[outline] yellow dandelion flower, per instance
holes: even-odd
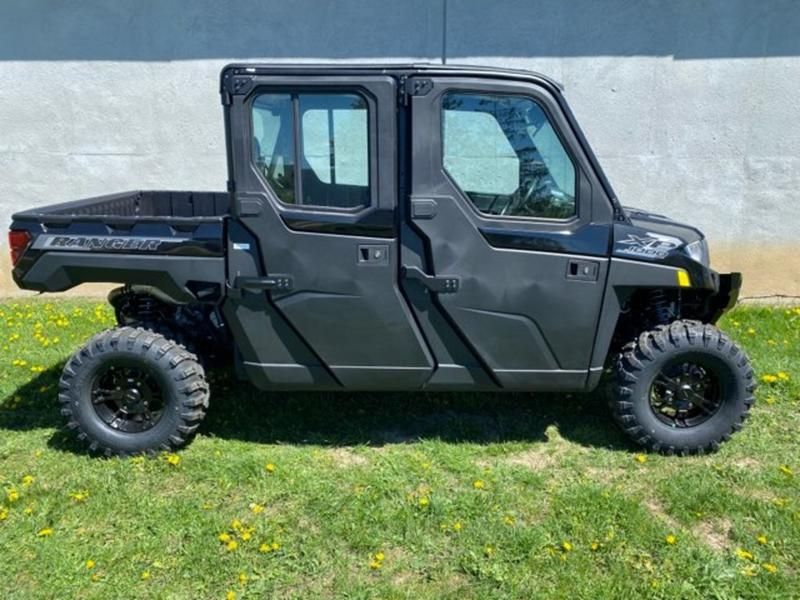
[[[378,570],[382,567],[382,563],[373,559],[369,563],[369,568],[374,570]]]
[[[420,507],[427,507],[430,503],[430,501],[428,497],[424,496],[420,497],[418,503]]]
[[[278,551],[280,548],[280,544],[276,542],[272,542],[270,545],[272,551]]]
[[[756,330],[753,328],[751,327],[747,329],[747,333],[750,335],[754,335],[756,334]]]
[[[770,374],[765,374],[760,377],[762,383],[771,384],[772,384],[778,381],[778,377],[776,375]]]
[[[45,371],[45,367],[40,365],[35,365],[30,367],[30,371],[34,373],[40,373]]]
[[[777,374],[777,378],[780,380],[784,381],[788,381],[791,379],[790,378],[789,374],[783,371],[779,371]]]
[[[478,479],[474,481],[473,482],[473,488],[476,489],[480,490],[485,488],[485,483],[482,479]]]
[[[30,516],[33,512],[33,507],[31,506],[27,506],[23,511],[25,515]]]
[[[92,569],[96,566],[96,562],[92,559],[88,559],[85,563],[85,567],[88,571]]]
[[[255,514],[259,514],[263,512],[265,508],[264,505],[263,505],[256,503],[251,503],[249,506],[250,511]]]
[[[228,590],[226,594],[226,600],[236,600],[236,594],[234,591],[230,590]]]
[[[641,464],[645,463],[648,459],[646,455],[641,453],[639,453],[634,456],[634,458],[637,462]]]
[[[25,487],[29,487],[35,480],[34,476],[29,475],[25,475],[21,480],[22,485]]]
[[[665,537],[665,542],[669,545],[674,545],[677,543],[677,539],[675,535],[671,534],[670,534]]]
[[[87,500],[89,496],[89,492],[85,490],[80,491],[72,492],[68,495],[74,502],[78,503],[82,503]]]
[[[503,520],[506,525],[512,525],[516,522],[514,516],[510,515],[506,515]]]
[[[601,544],[599,542],[595,541],[593,541],[590,545],[590,549],[593,551],[597,551],[600,547]]]
[[[771,563],[766,562],[762,564],[762,566],[765,570],[771,574],[775,574],[778,570],[777,566]]]
[[[458,532],[462,531],[463,526],[461,522],[459,521],[455,521],[457,522],[454,522],[452,527],[453,531]]]
[[[241,585],[245,585],[247,582],[249,578],[246,573],[242,572],[240,572],[238,576],[238,580],[240,584]]]
[[[752,553],[742,548],[736,548],[735,554],[739,559],[744,560],[752,561],[754,557]]]
[[[266,543],[262,543],[257,550],[261,553],[269,553],[271,549],[270,545]]]
[[[231,552],[236,550],[238,547],[238,542],[235,540],[231,540],[227,542],[225,546],[227,551]]]
[[[490,544],[487,544],[484,549],[484,554],[486,557],[490,557],[494,554],[495,550],[494,546]]]
[[[385,555],[382,551],[378,551],[374,556],[374,559],[379,561],[383,561],[385,559]]]
[[[573,550],[573,546],[570,542],[565,540],[566,541],[563,541],[561,545],[562,549],[566,552],[569,552]]]
[[[169,464],[173,466],[177,466],[179,465],[181,461],[181,457],[179,455],[172,453],[166,455],[166,460]]]
[[[218,535],[218,540],[222,543],[227,543],[232,539],[230,535],[227,533],[223,532]]]
[[[14,488],[9,488],[6,493],[7,499],[9,503],[13,503],[19,500],[19,492]]]
[[[244,541],[248,541],[252,538],[252,533],[249,531],[243,531],[240,536],[243,542]]]
[[[781,465],[779,468],[780,472],[787,476],[792,476],[793,472],[791,468],[787,465]]]
[[[243,524],[239,519],[235,519],[231,521],[231,527],[234,531],[238,531],[242,529],[243,528]]]
[[[54,531],[52,528],[48,527],[42,529],[37,532],[37,536],[40,537],[49,537],[53,535]]]
[[[756,574],[756,567],[754,566],[749,566],[740,570],[740,573],[745,576],[750,577],[754,577]]]
[[[140,579],[145,581],[150,579],[151,577],[151,575],[149,571],[146,570],[142,572],[140,576]]]
[[[0,521],[4,521],[7,520],[9,513],[7,508],[3,507],[0,506]]]
[[[276,469],[275,465],[272,463],[267,463],[265,466],[265,470],[269,473],[274,473]]]
[[[768,542],[766,535],[762,534],[758,536],[757,535],[756,541],[761,545],[766,545]]]
[[[775,403],[776,399],[774,396],[770,395],[765,399],[765,402],[769,405],[771,405]]]

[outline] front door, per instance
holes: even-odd
[[[409,82],[411,149],[409,156],[411,178],[409,203],[406,207],[403,256],[403,284],[433,348],[439,368],[429,385],[489,383],[505,389],[582,389],[586,383],[608,267],[611,207],[558,103],[547,91],[532,84],[443,77],[417,77]]]
[[[399,261],[397,209],[397,125],[395,80],[385,76],[338,76],[307,74],[249,74],[227,73],[241,82],[225,82],[233,92],[228,110],[229,146],[235,183],[234,217],[229,230],[229,286],[242,297],[232,299],[226,307],[249,379],[264,387],[377,389],[420,388],[433,371],[433,360],[398,285]]]

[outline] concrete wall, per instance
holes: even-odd
[[[218,70],[228,61],[441,61],[532,68],[564,82],[567,96],[624,204],[657,210],[697,225],[710,237],[715,267],[745,271],[747,294],[800,294],[800,243],[795,232],[800,222],[800,101],[800,4],[792,0],[512,0],[488,2],[484,0],[246,0],[237,2],[162,0],[4,0],[0,5],[0,225],[15,209],[131,188],[221,189],[226,179],[223,132],[217,89]],[[2,247],[0,292],[9,292],[6,247]]]

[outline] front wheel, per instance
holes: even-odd
[[[140,328],[122,327],[99,334],[72,356],[65,366],[59,384],[59,400],[69,428],[76,430],[80,439],[89,443],[90,449],[118,455],[138,454],[173,449],[183,445],[191,438],[205,414],[208,404],[209,392],[203,369],[195,356],[178,344],[154,332]]]
[[[692,321],[676,321],[641,334],[637,340],[625,346],[616,361],[614,389],[610,403],[614,418],[628,436],[644,447],[665,454],[701,454],[714,451],[735,432],[741,429],[754,402],[755,379],[749,360],[745,353],[715,326]]]

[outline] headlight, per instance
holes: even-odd
[[[706,266],[710,264],[710,259],[707,241],[703,238],[686,245],[685,249],[688,255],[694,260]]]

